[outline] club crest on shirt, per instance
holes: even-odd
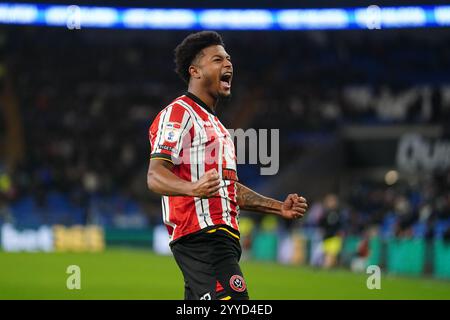
[[[230,279],[230,286],[233,290],[238,292],[242,292],[246,290],[246,284],[242,276],[238,275],[233,275]]]
[[[164,138],[165,141],[171,143],[175,142],[179,139],[181,132],[181,125],[180,123],[170,122],[164,126],[164,130],[163,134]]]

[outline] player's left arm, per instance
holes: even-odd
[[[308,207],[306,199],[296,194],[289,194],[283,202],[261,195],[247,187],[239,183],[236,183],[237,187],[237,201],[240,208],[246,210],[264,213],[275,214],[287,219],[297,219],[303,217]]]

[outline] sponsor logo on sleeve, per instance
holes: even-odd
[[[179,123],[170,122],[165,125],[164,130],[163,136],[165,141],[170,143],[177,142],[180,136],[181,132],[181,124]]]

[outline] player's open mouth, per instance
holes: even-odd
[[[226,89],[230,89],[231,87],[232,74],[231,72],[227,72],[223,74],[220,79],[220,84]]]

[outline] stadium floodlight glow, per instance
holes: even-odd
[[[112,8],[96,7],[61,6],[52,6],[44,11],[44,20],[46,24],[56,26],[66,26],[70,20],[78,19],[80,24],[84,27],[111,27],[118,23],[119,20],[118,11]]]
[[[355,9],[355,21],[360,27],[367,26],[372,23],[378,23],[381,28],[390,28],[413,27],[417,27],[426,26],[432,24],[431,21],[427,21],[427,9],[419,7],[395,7],[381,8],[373,5],[371,9]],[[374,9],[374,7],[378,8],[378,10]]]
[[[65,26],[67,22],[68,18],[68,10],[67,6],[54,6],[45,11],[45,15],[44,18],[47,25],[60,26]]]
[[[348,8],[290,9],[192,9],[120,8],[91,6],[26,4],[0,3],[0,24],[12,24],[54,26],[65,26],[70,29],[77,28],[114,28],[137,29],[188,29],[245,30],[301,30],[346,29],[415,28],[432,27],[443,27],[450,26],[450,6],[414,6],[380,7],[373,5],[368,7]]]
[[[113,8],[99,7],[80,7],[80,21],[82,26],[105,27],[113,26],[119,22],[119,14],[117,10]]]
[[[148,28],[163,29],[167,28],[180,29],[188,29],[194,27],[196,22],[196,15],[192,10],[186,9],[125,9],[123,15],[123,23],[125,27],[132,28]]]
[[[450,6],[440,6],[442,7],[437,7],[434,9],[434,13],[435,19],[437,24],[443,26],[449,26],[450,24]]]
[[[39,11],[38,7],[36,5],[28,4],[18,4],[12,5],[4,4],[0,3],[0,22],[12,24],[32,24],[37,20]]]
[[[199,14],[199,23],[202,28],[225,29],[272,29],[274,21],[272,13],[268,10],[256,9],[257,10],[249,9],[245,10],[225,9],[215,10],[216,9],[202,10]]]
[[[390,27],[398,27],[405,26],[409,27],[418,26],[422,26],[426,24],[426,17],[425,10],[419,7],[406,7],[404,8],[385,8],[381,9],[381,21],[383,26]]]
[[[280,10],[277,15],[277,19],[282,29],[344,29],[348,27],[349,23],[349,17],[345,9],[299,9],[297,10],[291,9]]]

